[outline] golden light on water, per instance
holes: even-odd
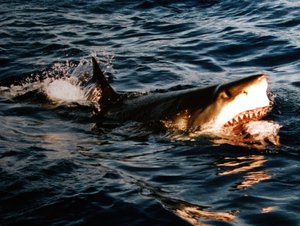
[[[262,181],[266,180],[271,179],[271,175],[265,170],[261,170],[261,171],[252,172],[248,172],[243,178],[245,180],[243,180],[238,184],[237,184],[236,188],[239,189],[243,189],[252,186],[261,182]]]
[[[201,219],[208,220],[214,220],[218,221],[231,222],[235,220],[235,216],[233,213],[227,212],[219,212],[202,210],[196,206],[184,206],[186,207],[178,208],[175,213],[180,217],[191,223],[192,225],[199,226],[207,226],[207,224],[203,223],[200,221]]]
[[[223,171],[218,173],[219,176],[229,175],[232,174],[245,173],[245,174],[240,182],[236,184],[235,188],[238,189],[244,189],[248,187],[252,186],[261,182],[272,178],[272,176],[265,170],[259,170],[259,168],[263,166],[263,164],[267,161],[263,155],[250,155],[250,156],[228,157],[223,160],[224,162],[215,164],[219,167],[223,167],[220,169]]]
[[[258,167],[262,166],[266,161],[265,157],[261,155],[253,155],[249,156],[233,157],[228,157],[223,160],[226,162],[222,163],[218,163],[217,166],[226,167],[233,167],[228,169],[227,169],[220,173],[217,174],[221,176],[224,175],[225,175],[238,173],[248,171]]]
[[[273,207],[271,206],[267,207],[265,207],[261,209],[261,213],[268,213],[273,211]]]

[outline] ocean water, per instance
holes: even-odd
[[[204,0],[173,1],[135,0],[126,1],[106,0],[81,0],[41,1],[1,0],[0,6],[0,225],[197,225],[236,225],[293,226],[300,225],[300,138],[300,2],[291,0],[256,1]],[[101,61],[112,86],[120,92],[147,92],[175,87],[179,85],[196,87],[225,82],[262,72],[268,74],[269,88],[274,98],[273,108],[266,118],[280,125],[280,146],[269,145],[261,149],[225,144],[217,144],[206,138],[194,140],[175,140],[162,133],[154,133],[133,122],[120,125],[108,130],[95,128],[90,107],[83,100],[76,104],[49,103],[42,94],[49,81],[63,78],[76,85],[80,76],[91,71],[90,56],[96,56]]]

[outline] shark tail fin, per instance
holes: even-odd
[[[119,97],[119,93],[118,95],[110,85],[107,80],[104,74],[100,68],[95,58],[93,57],[92,56],[93,72],[92,81],[100,88],[102,92],[101,96],[101,102],[103,102],[103,101],[107,103],[110,102],[115,102]]]

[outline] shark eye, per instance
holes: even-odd
[[[226,97],[230,98],[232,96],[230,91],[227,89],[225,91]]]
[[[231,92],[227,89],[222,90],[219,94],[219,97],[226,100],[226,99],[230,99],[232,96]]]

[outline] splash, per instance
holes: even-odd
[[[43,91],[47,96],[48,99],[54,102],[82,102],[86,101],[86,97],[84,88],[80,86],[80,83],[76,83],[72,82],[76,79],[58,79],[50,82],[44,81],[43,87]]]
[[[210,131],[198,131],[191,133],[187,134],[182,132],[171,132],[167,136],[174,140],[198,142],[199,141],[204,142],[212,142],[216,144],[227,144],[244,147],[259,149],[263,149],[270,145],[280,146],[280,140],[279,131],[282,126],[275,122],[271,121],[264,120],[252,121],[245,123],[241,125],[235,130],[224,130],[218,133],[213,133]]]
[[[86,60],[82,59],[79,64],[71,63],[70,61],[66,61],[66,63],[55,63],[50,70],[43,73],[46,79],[40,81],[41,83],[40,91],[45,94],[49,101],[56,103],[66,103],[73,102],[82,103],[86,101],[85,94],[85,90],[82,86],[82,82],[90,76],[91,68],[89,64]]]
[[[222,134],[222,138],[217,137],[214,142],[218,144],[224,144],[224,143],[246,147],[260,149],[264,149],[270,145],[280,146],[280,142],[279,131],[282,126],[277,123],[272,121],[261,120],[257,121],[251,121],[241,125],[237,131],[226,131]]]
[[[245,127],[245,132],[249,134],[250,136],[256,140],[260,141],[260,143],[264,144],[271,143],[275,145],[280,145],[279,138],[279,131],[281,127],[280,125],[274,122],[262,120],[258,121],[252,121],[246,124]]]
[[[17,84],[13,84],[9,86],[0,86],[0,92],[1,96],[11,99],[18,97],[21,97],[30,93],[34,94],[44,94],[47,98],[49,94],[49,96],[51,101],[51,94],[53,94],[53,82],[58,81],[65,81],[65,85],[69,82],[69,86],[73,86],[76,82],[77,78],[70,78],[70,74],[72,70],[77,67],[77,65],[68,61],[64,63],[54,63],[50,69],[37,74],[32,74],[26,78],[22,80],[20,80]],[[52,91],[48,90],[48,86],[52,87]],[[61,90],[65,88],[60,85]]]
[[[4,86],[0,86],[0,95],[5,98],[12,99],[20,97],[27,96],[29,101],[37,95],[41,96],[47,100],[51,104],[55,105],[60,104],[77,103],[83,105],[98,105],[95,101],[87,99],[89,91],[93,89],[92,85],[87,86],[86,84],[92,77],[92,67],[91,60],[87,58],[88,59],[81,59],[79,63],[74,63],[68,60],[64,63],[54,63],[51,68],[38,74],[33,74],[16,84],[14,84],[8,87]],[[112,64],[113,57],[108,54],[102,56],[104,60],[102,63],[105,67],[104,71],[109,73],[113,71]]]

